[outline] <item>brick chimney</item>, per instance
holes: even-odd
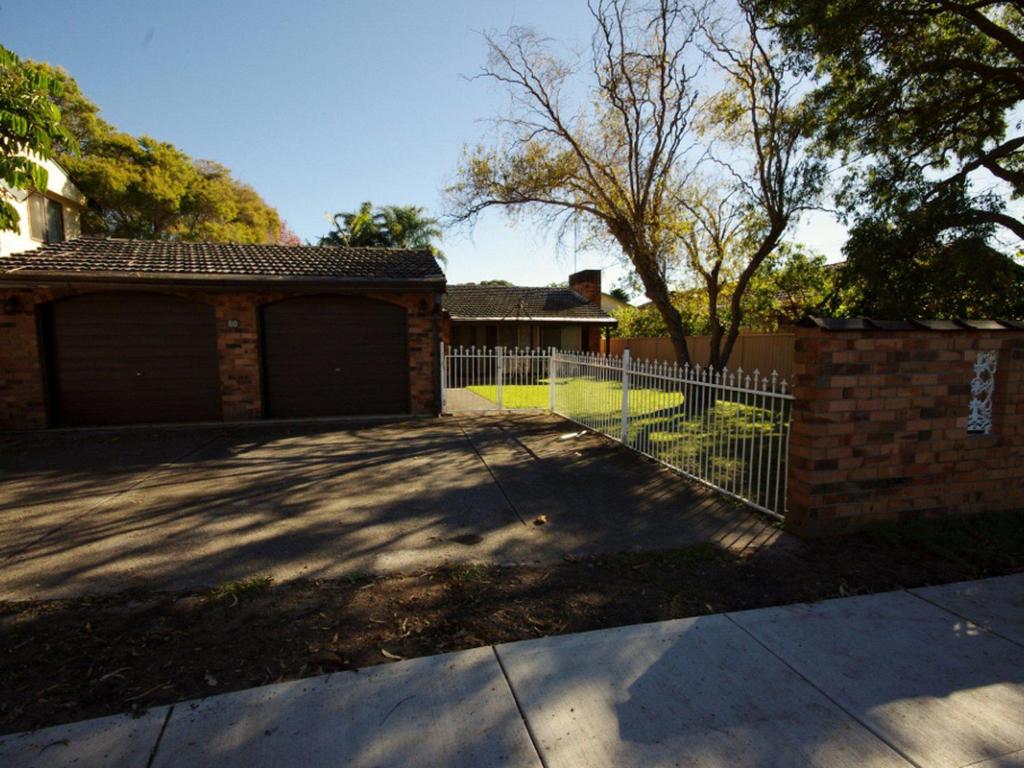
[[[601,270],[595,269],[590,269],[577,272],[569,276],[569,287],[584,297],[590,303],[598,307],[601,307],[601,297],[602,293],[601,282]]]

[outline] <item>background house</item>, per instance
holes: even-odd
[[[456,347],[556,348],[566,350],[599,351],[600,329],[616,325],[617,320],[602,309],[601,270],[585,270],[569,276],[569,287],[531,287],[464,284],[448,286],[444,299],[446,344]]]
[[[614,313],[622,309],[631,307],[632,305],[625,301],[611,294],[602,292],[601,297],[601,307],[604,312],[610,315],[614,315]]]
[[[37,163],[45,167],[48,173],[47,188],[45,193],[20,189],[6,190],[10,196],[10,201],[19,215],[18,231],[0,231],[0,257],[32,250],[48,243],[53,243],[77,237],[81,230],[81,215],[86,206],[86,198],[69,178],[67,172],[57,163],[51,160],[36,159]]]

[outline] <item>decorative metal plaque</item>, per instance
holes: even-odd
[[[967,425],[967,431],[971,434],[990,434],[992,430],[992,401],[997,365],[997,352],[992,350],[977,352],[974,368],[975,375],[971,383],[971,397]]]

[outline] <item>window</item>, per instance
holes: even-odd
[[[36,194],[31,194],[28,199],[29,236],[35,240],[44,241],[46,233],[46,199],[40,195]]]
[[[64,231],[63,206],[54,200],[46,199],[46,217],[47,223],[46,238],[46,242],[51,243],[63,241],[65,238]]]
[[[542,347],[546,349],[553,348],[561,349],[562,336],[561,331],[561,326],[550,324],[544,326],[542,332]]]
[[[63,206],[58,202],[44,197],[38,194],[31,194],[28,200],[29,235],[32,239],[48,243],[64,241],[65,237],[63,213]]]

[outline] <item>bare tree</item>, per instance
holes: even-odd
[[[497,121],[501,134],[496,147],[478,147],[466,153],[454,184],[446,190],[453,219],[470,222],[489,207],[535,213],[552,221],[582,221],[592,235],[618,243],[643,288],[665,321],[680,364],[690,362],[684,321],[672,301],[669,283],[681,265],[691,267],[706,284],[712,323],[712,366],[726,365],[742,320],[742,298],[752,277],[780,242],[791,222],[821,188],[820,165],[804,153],[806,115],[798,100],[797,85],[787,80],[781,57],[765,43],[752,12],[740,5],[743,35],[709,20],[707,8],[696,0],[657,0],[639,7],[627,0],[598,0],[588,6],[595,21],[589,76],[591,105],[573,109],[568,103],[578,70],[552,52],[550,43],[528,29],[514,28],[500,39],[489,35],[490,59],[481,76],[501,84],[510,92],[510,112]],[[698,88],[709,64],[719,72],[717,93],[702,99]],[[721,320],[717,304],[727,284],[731,289],[728,325]]]
[[[743,300],[751,280],[770,255],[779,247],[788,229],[801,213],[815,206],[823,187],[825,167],[821,159],[809,154],[811,116],[802,98],[803,82],[787,72],[781,51],[770,42],[749,4],[741,0],[739,24],[708,23],[703,30],[707,56],[723,74],[727,83],[704,105],[701,121],[704,134],[723,144],[724,154],[713,148],[710,160],[723,173],[697,176],[679,192],[678,204],[685,212],[683,247],[688,265],[701,277],[707,289],[710,332],[710,365],[718,369],[727,365],[743,322]],[[719,300],[727,288],[730,292],[727,316],[723,319]]]
[[[693,137],[692,120],[698,97],[694,84],[700,68],[690,60],[701,25],[699,9],[668,0],[636,10],[627,0],[598,0],[588,6],[596,24],[591,53],[592,107],[567,107],[570,83],[577,70],[552,52],[550,43],[528,29],[514,28],[500,38],[489,36],[490,58],[481,76],[505,85],[511,97],[511,113],[497,121],[504,134],[497,148],[478,147],[466,153],[455,183],[447,190],[452,216],[457,221],[472,221],[483,210],[493,207],[534,212],[553,220],[576,220],[588,225],[590,234],[614,239],[633,266],[645,291],[665,320],[680,363],[690,361],[683,322],[671,299],[667,278],[676,255],[680,209],[675,191],[682,180],[682,160]]]

